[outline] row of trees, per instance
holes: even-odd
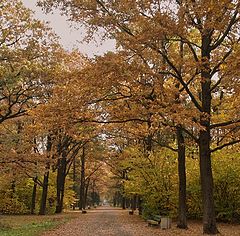
[[[89,62],[77,51],[67,52],[59,45],[57,37],[48,26],[32,17],[32,12],[24,7],[21,1],[3,0],[0,6],[1,17],[0,48],[0,174],[1,178],[0,191],[1,198],[0,211],[4,213],[22,213],[39,211],[39,214],[44,214],[48,211],[62,212],[63,206],[77,205],[84,209],[87,204],[93,204],[99,201],[99,184],[98,175],[103,172],[102,154],[104,147],[98,135],[97,127],[93,125],[88,125],[75,122],[75,119],[90,115],[87,110],[93,97],[88,96],[89,90],[86,80],[81,73],[82,68]],[[42,191],[37,191],[39,187]]]
[[[203,224],[203,233],[214,234],[218,233],[214,203],[212,164],[212,155],[221,151],[225,147],[234,147],[233,153],[239,149],[239,105],[237,101],[239,97],[239,1],[170,1],[120,1],[122,2],[91,0],[87,1],[43,0],[38,3],[48,11],[57,7],[72,20],[89,26],[89,38],[95,30],[105,30],[105,36],[116,39],[119,50],[90,61],[84,58],[77,52],[66,53],[56,42],[55,36],[48,29],[43,30],[39,21],[36,30],[40,35],[39,40],[29,33],[32,29],[25,28],[24,22],[13,21],[18,30],[23,26],[23,34],[34,42],[16,40],[9,43],[15,35],[6,40],[4,36],[1,53],[12,53],[17,66],[11,61],[2,60],[1,75],[4,82],[1,86],[1,114],[2,120],[1,163],[6,174],[14,165],[17,170],[21,169],[29,176],[39,179],[36,173],[40,171],[44,176],[42,183],[42,199],[46,199],[49,173],[56,171],[56,213],[61,211],[63,203],[66,175],[72,173],[72,179],[76,180],[74,173],[75,160],[81,160],[80,190],[81,208],[84,208],[88,183],[92,179],[96,180],[100,169],[110,169],[120,178],[123,198],[133,194],[141,194],[145,204],[152,203],[157,211],[178,209],[178,227],[187,229],[187,192],[186,156],[194,155],[199,162]],[[4,28],[8,27],[9,12],[16,4],[28,16],[16,18],[33,22],[28,11],[22,7],[20,2],[15,3],[5,0],[1,11],[8,8]],[[85,172],[85,158],[86,150],[93,159],[88,176]],[[18,60],[18,51],[26,54],[26,60]],[[193,168],[189,165],[187,170],[198,172],[198,168]],[[170,199],[176,196],[176,183],[178,187],[178,199]],[[7,31],[4,35],[8,37],[12,33]],[[35,45],[41,45],[34,53]],[[194,209],[202,210],[192,203]],[[44,209],[44,200],[39,209]],[[178,168],[178,175],[174,174]],[[18,10],[16,16],[22,11]],[[25,72],[26,67],[29,73]]]
[[[203,233],[214,234],[218,232],[216,225],[214,205],[211,154],[215,151],[238,142],[239,106],[236,101],[239,96],[238,62],[239,52],[239,1],[190,1],[186,0],[166,1],[145,0],[141,1],[121,1],[121,3],[98,0],[82,1],[55,1],[41,0],[39,4],[48,10],[57,7],[72,20],[89,26],[90,34],[100,28],[104,28],[106,37],[114,38],[122,50],[128,65],[133,63],[142,73],[133,73],[134,83],[144,83],[149,89],[145,90],[145,100],[139,99],[140,106],[149,111],[144,118],[137,112],[133,119],[143,120],[150,131],[147,139],[152,139],[151,128],[165,126],[175,128],[177,140],[179,180],[179,227],[186,228],[186,182],[185,159],[185,143],[184,139],[185,133],[194,140],[199,149],[200,172],[203,208]],[[118,74],[125,89],[120,91],[121,95],[132,98],[132,87],[129,79],[130,75],[126,67]],[[131,106],[126,113],[128,118],[133,110]],[[147,151],[151,148],[147,141]],[[154,126],[151,121],[156,121]],[[128,101],[127,98],[120,101]]]

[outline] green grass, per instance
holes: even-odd
[[[59,225],[65,223],[76,216],[76,213],[75,215],[69,214],[59,214],[61,215],[43,216],[1,216],[0,219],[0,236],[39,236],[42,232],[55,228]]]
[[[57,226],[56,222],[46,221],[45,222],[37,223],[32,223],[21,226],[23,227],[15,228],[5,227],[2,229],[0,229],[0,235],[3,236],[32,236],[39,235],[39,233],[52,228],[55,226]]]

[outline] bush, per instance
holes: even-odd
[[[4,214],[23,214],[28,212],[28,210],[26,206],[23,202],[20,201],[16,198],[5,197],[5,198],[1,200],[0,207],[0,212]]]

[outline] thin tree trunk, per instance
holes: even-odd
[[[88,177],[87,184],[85,184],[85,189],[84,200],[84,204],[85,204],[84,208],[85,210],[87,203],[88,205],[87,201],[87,198],[90,181],[90,177],[89,179]]]
[[[185,159],[186,161],[185,152],[185,141],[184,139],[182,125],[178,124],[176,128],[176,134],[178,150],[178,170],[179,186],[178,195],[179,193],[178,210],[178,222],[177,227],[183,229],[187,229],[187,214],[186,193],[186,168]],[[184,46],[183,42],[180,42],[180,54],[182,61],[184,57]],[[175,102],[180,105],[180,95],[178,91],[175,96]],[[179,81],[175,86],[179,90],[180,85]],[[179,71],[180,69],[180,73],[182,73],[182,66],[180,66]]]
[[[80,210],[81,210],[85,209],[85,205],[84,201],[85,199],[84,195],[85,191],[85,146],[83,146],[83,151],[81,157],[81,178],[80,183],[81,181],[80,186],[80,199],[79,206]]]
[[[61,191],[60,200],[60,204],[59,208],[60,212],[58,213],[61,213],[63,209],[64,198],[65,190],[64,192],[65,186],[65,175],[64,178]]]
[[[142,206],[142,199],[139,195],[138,198],[138,205],[139,215],[142,215],[142,209],[143,211]]]
[[[47,162],[46,169],[44,176],[42,192],[42,194],[40,206],[39,215],[45,215],[46,213],[46,206],[47,200],[48,188],[49,174],[49,170],[50,166],[49,162]],[[51,150],[52,144],[51,138],[49,135],[47,138],[47,152],[48,154]],[[49,158],[49,157],[50,156],[46,157]]]
[[[116,207],[117,205],[116,193],[115,192],[113,199],[113,206]]]
[[[61,158],[60,157],[58,161],[57,178],[57,201],[55,213],[61,213],[63,208],[64,193],[65,183],[66,171],[66,167],[67,163],[66,156],[65,152],[63,152]]]
[[[134,212],[136,209],[136,205],[137,197],[135,193],[132,198],[131,210],[132,209]]]
[[[57,191],[56,195],[57,193],[56,198],[56,206],[55,213],[60,213],[61,211],[60,200],[61,196],[61,192],[62,176],[62,170],[59,169],[63,168],[61,166],[61,162],[60,158],[58,158],[58,162],[57,166],[58,164],[57,173],[57,186],[55,187],[57,187],[56,191],[57,189],[56,193]]]
[[[186,175],[185,156],[185,145],[183,133],[181,125],[178,125],[177,128],[177,133],[178,153],[178,167],[179,187],[179,194],[178,213],[178,222],[177,227],[183,229],[187,229],[187,223],[186,208],[187,210],[186,203]]]
[[[76,185],[76,157],[74,157],[73,164],[73,190],[75,194],[75,199],[76,197],[76,192],[77,194]],[[73,210],[75,210],[76,206],[76,205],[75,201],[73,205]]]
[[[96,201],[97,202],[95,190],[95,180],[93,180],[92,185],[92,206],[95,206]],[[116,193],[115,193],[113,201],[115,201],[116,202],[115,196],[116,198]],[[115,207],[116,205],[115,203],[115,205],[113,204]]]
[[[34,184],[32,194],[31,209],[31,214],[35,214],[36,202],[37,185],[37,181],[38,177],[36,176],[34,179]]]
[[[46,213],[46,207],[47,199],[48,187],[49,171],[47,170],[44,175],[43,185],[42,194],[41,200],[40,207],[39,215],[45,215]]]
[[[121,203],[122,209],[126,209],[126,197],[124,195],[125,193],[124,184],[122,184],[122,202]],[[123,170],[122,175],[122,179],[125,180],[126,180],[126,172],[127,171]]]
[[[126,198],[123,194],[122,197],[122,209],[126,209]]]
[[[130,199],[128,198],[126,198],[126,208],[129,208],[130,206]]]

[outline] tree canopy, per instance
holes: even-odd
[[[187,217],[203,217],[203,232],[209,234],[218,234],[216,219],[228,219],[239,218],[237,205],[239,200],[233,189],[237,189],[237,167],[233,168],[229,163],[238,163],[239,153],[239,67],[239,25],[239,1],[226,0],[212,1],[199,0],[195,1],[182,0],[164,1],[146,0],[142,1],[64,0],[39,0],[39,4],[47,12],[57,8],[72,21],[87,26],[89,40],[98,29],[104,32],[103,38],[111,38],[115,40],[118,48],[116,52],[110,52],[92,59],[85,58],[77,49],[67,53],[59,44],[57,37],[48,26],[33,18],[30,10],[26,9],[20,1],[4,0],[0,6],[1,18],[0,51],[0,148],[1,178],[8,177],[0,194],[7,195],[9,200],[22,212],[32,208],[34,213],[36,201],[41,214],[45,214],[46,210],[60,213],[66,204],[85,210],[87,203],[94,204],[99,201],[99,194],[112,198],[115,205],[122,199],[122,207],[138,197],[145,215],[153,212],[178,216],[178,228],[187,228]],[[17,187],[25,182],[17,182],[17,176],[25,176],[24,181],[33,183],[32,206],[27,206],[25,202],[20,200],[21,191]],[[0,211],[7,212],[5,203],[0,206]],[[226,194],[232,194],[231,202],[227,203]],[[37,184],[41,189],[41,194],[37,193]],[[234,179],[231,183],[229,175]]]

